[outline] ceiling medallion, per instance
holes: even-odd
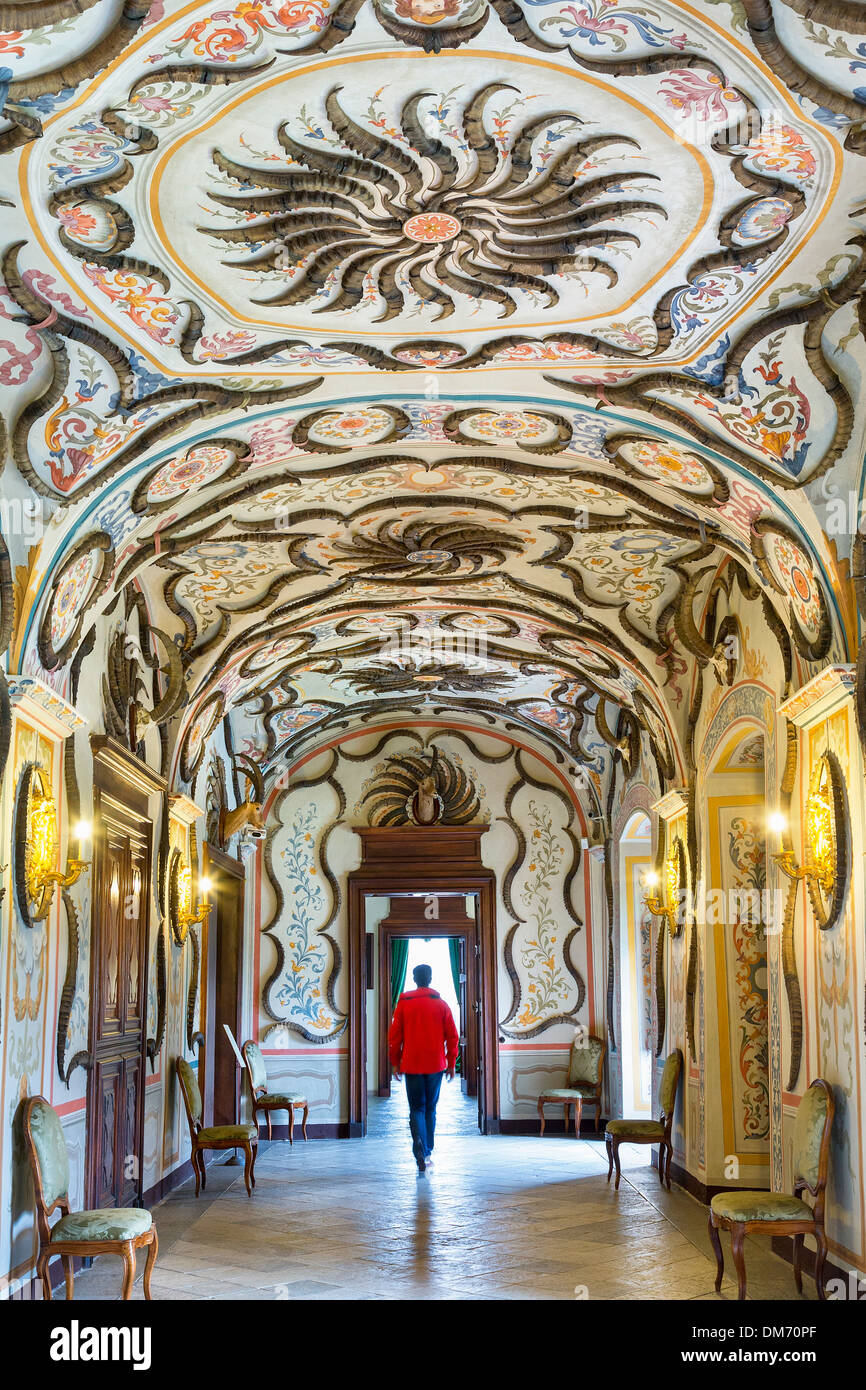
[[[450,561],[453,557],[453,553],[447,550],[431,549],[412,551],[406,556],[409,563],[421,565],[431,563],[435,564]]]
[[[422,243],[439,243],[453,239],[461,229],[461,224],[454,216],[444,213],[417,213],[403,223],[403,233],[411,240]]]

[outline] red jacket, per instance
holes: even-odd
[[[451,1009],[436,991],[428,987],[403,993],[396,1006],[389,1034],[389,1050],[393,1070],[401,1074],[435,1073],[454,1069],[458,1044],[458,1036]]]

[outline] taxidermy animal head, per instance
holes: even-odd
[[[252,839],[264,839],[268,833],[263,819],[264,787],[262,772],[254,760],[239,753],[234,760],[236,768],[246,777],[248,786],[246,798],[233,811],[223,807],[220,813],[219,824],[220,843],[223,848],[233,835],[240,832]]]

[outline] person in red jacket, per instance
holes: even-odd
[[[447,1071],[449,1081],[454,1078],[458,1037],[451,1009],[436,991],[431,988],[432,972],[430,965],[422,964],[414,967],[413,976],[418,988],[402,994],[395,1009],[389,1035],[389,1051],[394,1076],[398,1080],[405,1075],[410,1111],[410,1126],[413,1152],[419,1171],[423,1173],[430,1161],[434,1143],[436,1110],[443,1074]]]

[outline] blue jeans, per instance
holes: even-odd
[[[410,1110],[410,1127],[413,1143],[413,1152],[416,1159],[429,1157],[433,1150],[434,1142],[437,1104],[444,1072],[427,1074],[405,1074],[406,1087]]]

